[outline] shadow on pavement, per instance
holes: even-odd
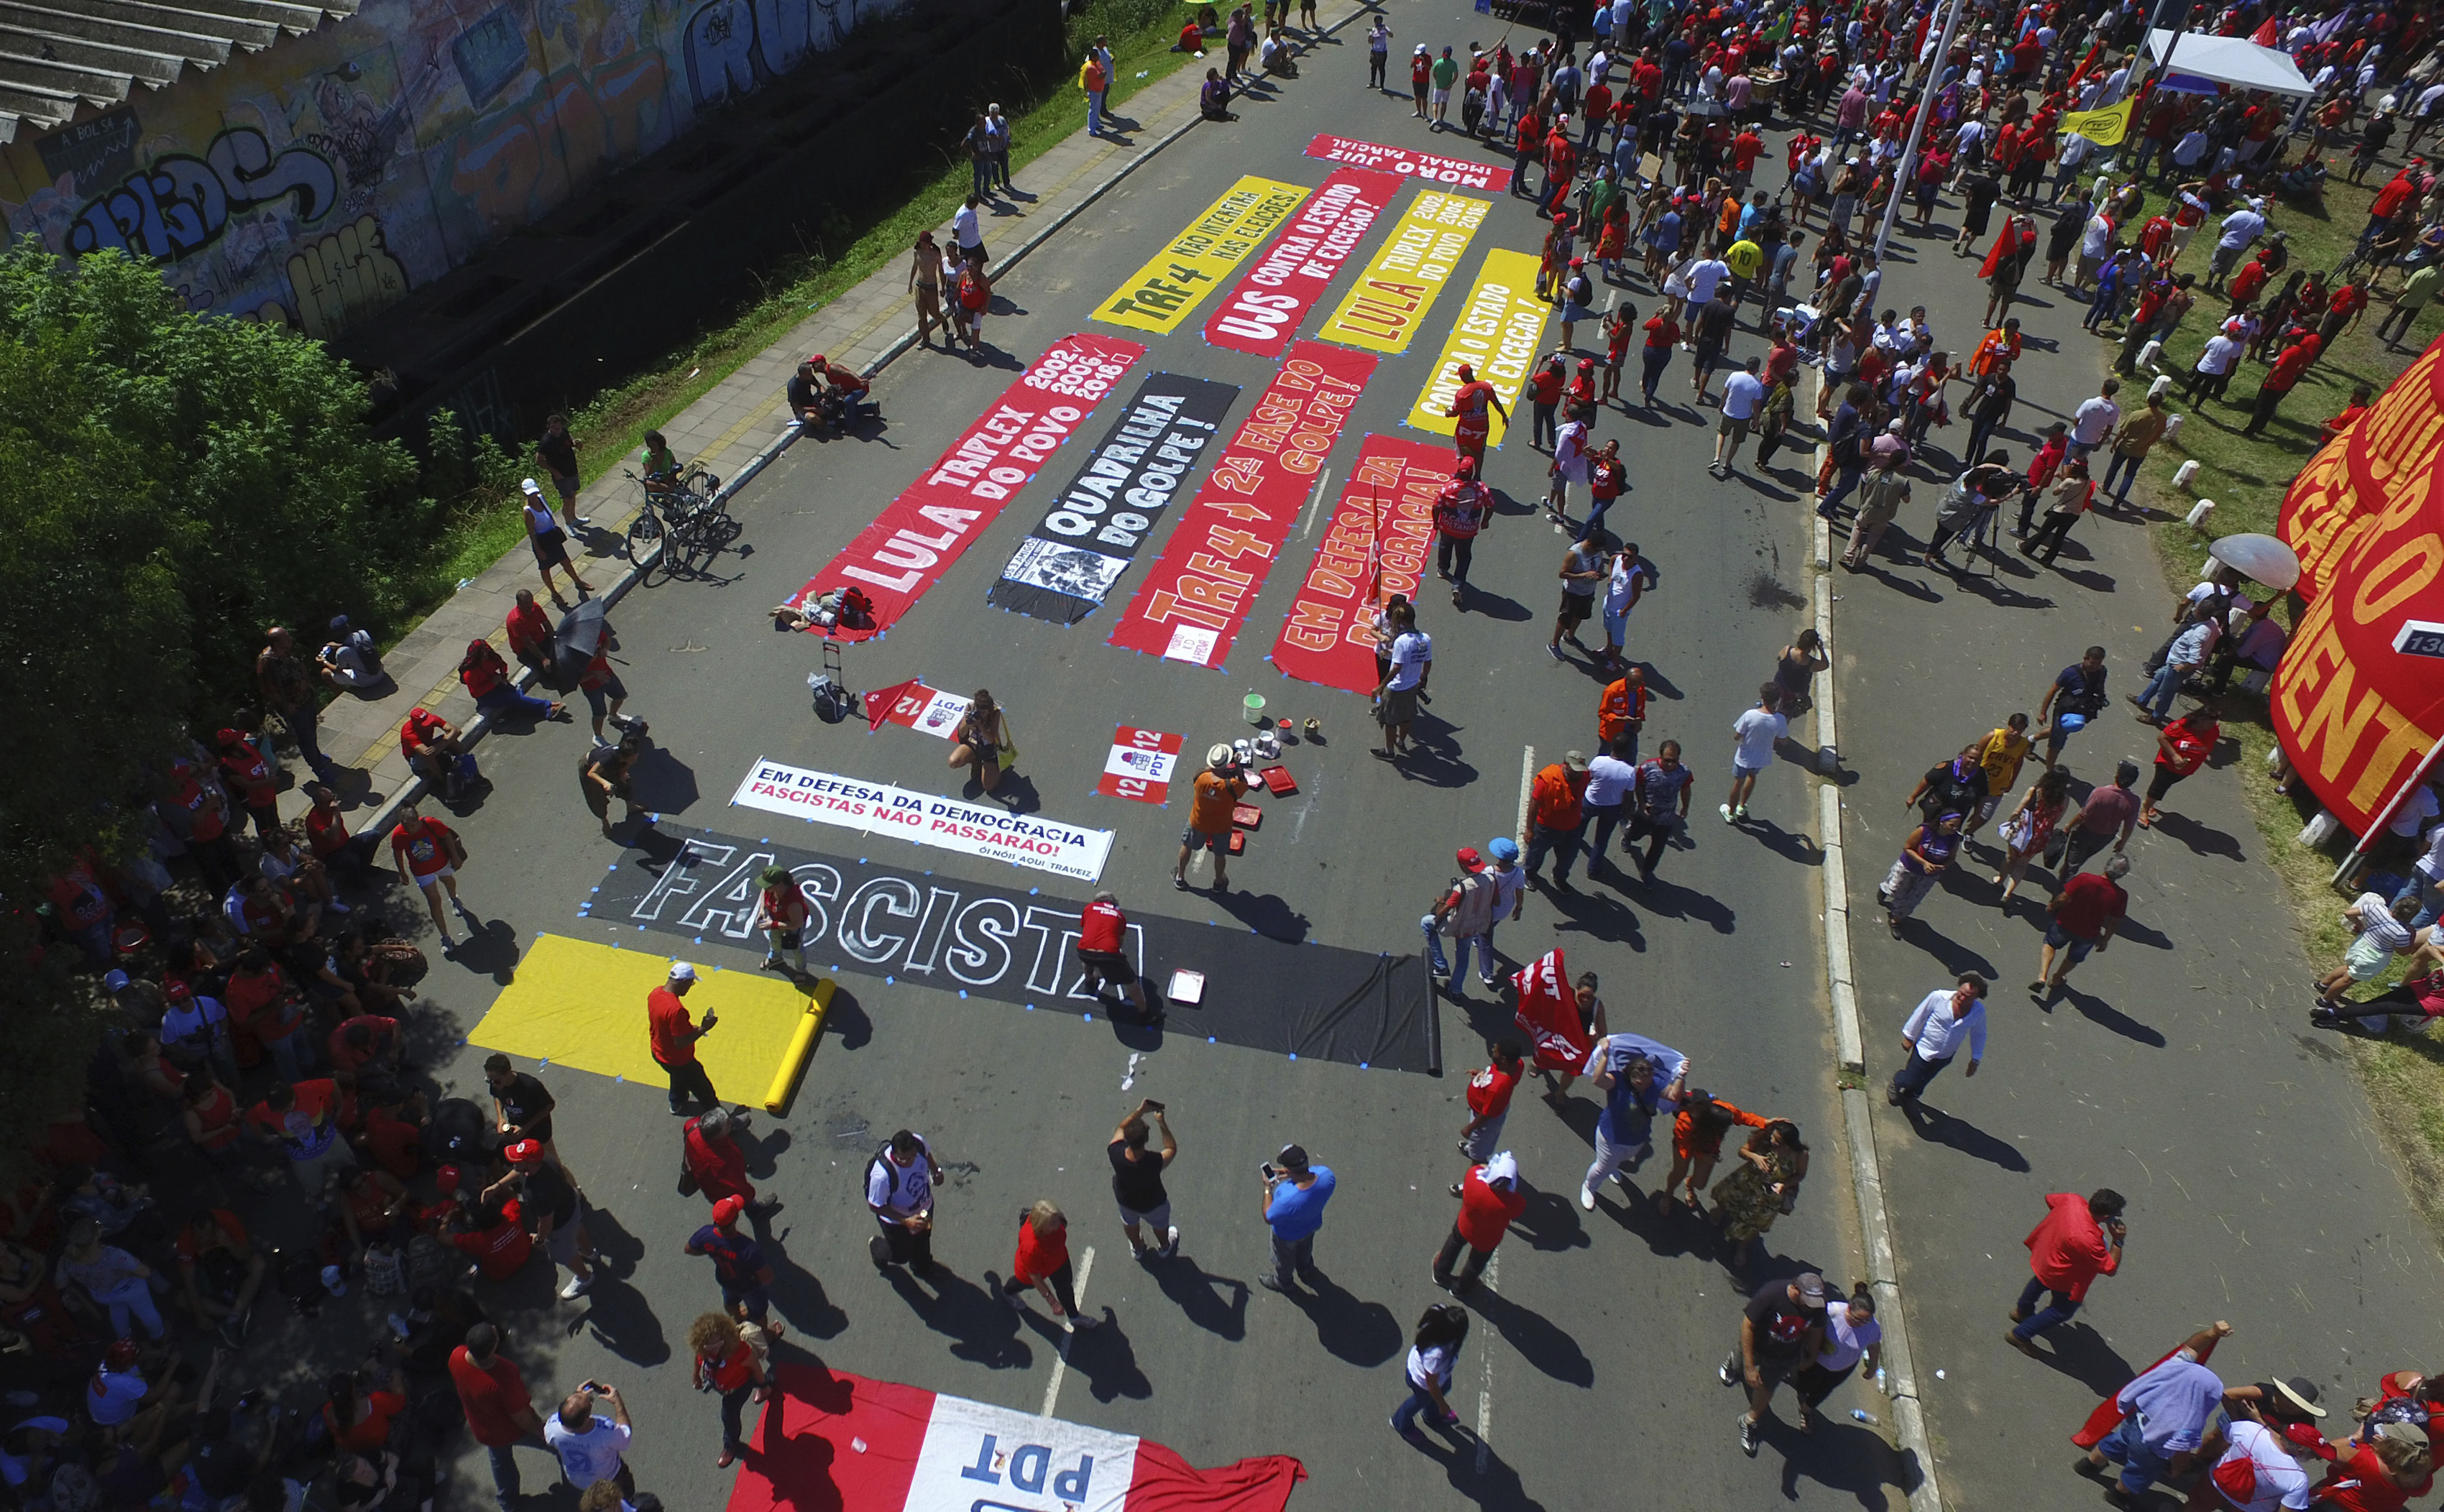
[[[1874,1429],[1847,1419],[1846,1413],[1839,1419],[1821,1417],[1812,1434],[1774,1418],[1765,1419],[1763,1439],[1783,1458],[1782,1491],[1785,1501],[1797,1503],[1799,1483],[1804,1479],[1854,1497],[1859,1507],[1879,1512],[1892,1504],[1886,1487],[1895,1480],[1892,1448]]]
[[[2012,1145],[1954,1116],[1925,1104],[1921,1099],[1903,1102],[1902,1112],[1919,1137],[1931,1143],[1941,1144],[2010,1171],[2027,1172],[2031,1169],[2026,1157]]]
[[[1562,1192],[1529,1189],[1527,1193],[1527,1207],[1511,1226],[1510,1233],[1538,1251],[1558,1251],[1589,1247],[1591,1240],[1582,1226],[1574,1198]]]
[[[2168,1042],[2162,1033],[2149,1025],[2130,1018],[2094,996],[2068,986],[2066,979],[2061,992],[2066,1001],[2087,1020],[2131,1041],[2155,1048],[2165,1048]]]
[[[931,1294],[904,1267],[891,1266],[884,1280],[932,1330],[951,1337],[953,1356],[995,1369],[1028,1369],[1033,1363],[1033,1352],[1019,1335],[1020,1318],[988,1292],[938,1263],[929,1280],[935,1289]]]
[[[1073,1372],[1086,1378],[1091,1395],[1099,1402],[1108,1403],[1120,1396],[1142,1401],[1152,1395],[1152,1385],[1138,1366],[1133,1348],[1110,1308],[1102,1309],[1102,1325],[1089,1332],[1071,1336],[1065,1358]]]
[[[1236,1341],[1246,1336],[1246,1316],[1251,1286],[1246,1282],[1207,1272],[1194,1260],[1177,1255],[1170,1262],[1157,1262],[1150,1267],[1157,1285],[1192,1324],[1225,1339]]]
[[[2100,1398],[2116,1392],[2137,1374],[2137,1368],[2128,1363],[2098,1332],[2083,1323],[2071,1321],[2048,1330],[2038,1342],[2039,1359],[2049,1368],[2083,1385],[2093,1394]]]
[[[1403,1332],[1389,1308],[1382,1303],[1364,1301],[1340,1286],[1319,1269],[1301,1277],[1311,1290],[1294,1290],[1286,1295],[1315,1325],[1320,1345],[1336,1357],[1362,1367],[1378,1366],[1400,1354]]]
[[[1489,1324],[1530,1364],[1551,1378],[1568,1385],[1592,1387],[1595,1369],[1569,1333],[1546,1318],[1488,1288],[1479,1287],[1465,1298],[1465,1303],[1483,1317]]]

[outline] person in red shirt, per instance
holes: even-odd
[[[400,879],[422,891],[445,953],[455,948],[443,913],[442,894],[446,889],[450,903],[472,927],[475,920],[458,894],[454,879],[455,867],[464,860],[464,848],[454,831],[441,821],[422,816],[416,803],[403,806],[389,839]]]
[[[579,679],[579,690],[585,698],[590,710],[593,735],[598,744],[603,743],[606,717],[613,726],[625,728],[628,723],[620,713],[629,692],[609,663],[608,650],[610,642],[609,628],[606,623],[602,639],[598,642],[592,656]]]
[[[512,1449],[521,1441],[542,1442],[543,1428],[517,1365],[498,1353],[499,1336],[493,1324],[480,1321],[468,1329],[464,1343],[449,1355],[448,1367],[472,1435],[487,1449],[498,1500],[505,1512],[515,1505],[521,1495],[520,1478]]]
[[[1017,1311],[1025,1311],[1023,1293],[1032,1286],[1051,1309],[1054,1318],[1067,1318],[1077,1332],[1100,1327],[1101,1319],[1079,1309],[1073,1287],[1073,1268],[1067,1246],[1065,1215],[1049,1200],[1040,1200],[1019,1214],[1019,1229],[1009,1276],[1000,1283],[1000,1296],[1005,1304]]]
[[[764,1364],[732,1318],[715,1311],[703,1314],[689,1327],[687,1338],[694,1356],[691,1379],[696,1388],[720,1393],[724,1442],[716,1467],[728,1467],[745,1451],[743,1412],[751,1392],[758,1403],[769,1400]]]
[[[304,1010],[287,976],[263,947],[253,945],[240,953],[222,995],[235,1039],[242,1043],[249,1040],[273,1055],[283,1079],[293,1081],[303,1077],[311,1060],[311,1042],[299,1032],[305,1021]]]
[[[1463,606],[1475,539],[1490,523],[1494,510],[1493,496],[1477,479],[1477,459],[1463,453],[1454,470],[1453,483],[1439,492],[1431,508],[1436,539],[1437,575],[1452,584],[1452,600],[1454,607]]]
[[[512,655],[547,682],[556,680],[557,646],[554,626],[548,615],[541,609],[531,590],[520,589],[506,620],[507,641]]]
[[[426,1120],[421,1093],[412,1093],[393,1102],[370,1098],[364,1122],[362,1152],[379,1168],[402,1181],[412,1179],[421,1168],[421,1135]]]
[[[2344,434],[2370,409],[2371,390],[2365,383],[2353,387],[2349,403],[2341,413],[2323,423],[2322,429],[2323,440],[2329,442]]]
[[[745,1155],[734,1140],[733,1126],[743,1133],[746,1116],[716,1107],[686,1122],[683,1134],[683,1163],[687,1172],[694,1178],[704,1198],[717,1207],[726,1199],[735,1198],[741,1204],[761,1240],[769,1241],[768,1220],[786,1206],[780,1199],[760,1200],[748,1173]]]
[[[2268,371],[2253,402],[2251,416],[2242,434],[2249,437],[2259,434],[2273,416],[2283,398],[2297,385],[2323,349],[2322,338],[2312,334],[2282,352]]]
[[[1463,361],[1454,369],[1458,383],[1445,415],[1455,419],[1455,447],[1461,457],[1473,459],[1481,467],[1490,432],[1490,414],[1499,414],[1508,427],[1511,417],[1491,384],[1476,378],[1472,365]]]
[[[695,1042],[714,1029],[718,1015],[709,1011],[700,1026],[694,1023],[682,1000],[696,983],[695,968],[687,962],[674,962],[665,986],[653,989],[647,1000],[651,1054],[668,1077],[668,1100],[673,1115],[685,1115],[691,1098],[708,1107],[717,1107],[720,1100],[696,1057]]]
[[[312,804],[303,820],[308,850],[313,859],[323,866],[326,874],[359,883],[366,880],[368,868],[365,844],[351,835],[342,812],[339,796],[329,784],[314,780],[304,784],[302,789]]]
[[[2140,828],[2150,827],[2158,817],[2157,805],[2172,786],[2195,772],[2212,753],[2220,736],[2218,715],[2211,703],[2159,728],[2155,767],[2138,822]]]
[[[768,953],[760,968],[772,969],[784,968],[783,951],[794,952],[797,976],[807,974],[805,937],[812,919],[811,909],[794,877],[787,868],[776,864],[766,868],[759,876],[760,889],[754,928],[768,939]]]
[[[2335,1512],[2402,1512],[2413,1499],[2423,1499],[2432,1491],[2435,1478],[2430,1441],[2435,1430],[2408,1422],[2380,1422],[2368,1427],[2340,1448],[2327,1471],[2327,1480],[2315,1489],[2315,1507]]]
[[[1459,1151],[1473,1163],[1490,1159],[1499,1139],[1515,1088],[1523,1070],[1521,1047],[1511,1041],[1488,1041],[1489,1065],[1472,1077],[1465,1092],[1471,1116],[1459,1134]],[[1454,1196],[1461,1195],[1462,1186],[1455,1182],[1451,1189]]]
[[[219,784],[204,779],[194,765],[183,760],[173,763],[170,772],[173,793],[166,807],[177,816],[173,824],[183,828],[187,855],[214,894],[225,892],[246,870],[228,832],[229,807]]]
[[[517,1197],[506,1197],[461,1209],[452,1227],[448,1242],[474,1260],[487,1279],[502,1282],[515,1276],[532,1256],[532,1240],[523,1224],[523,1209]]]
[[[1697,1213],[1705,1211],[1699,1194],[1708,1189],[1712,1173],[1720,1159],[1722,1142],[1730,1131],[1738,1127],[1763,1129],[1772,1121],[1701,1090],[1691,1090],[1674,1116],[1672,1139],[1674,1158],[1665,1182],[1654,1199],[1657,1212],[1669,1212],[1678,1200],[1675,1193],[1685,1187],[1688,1206]]]
[[[2070,1191],[2046,1195],[2047,1212],[2023,1241],[2029,1250],[2032,1275],[2010,1314],[2015,1325],[2006,1336],[2006,1343],[2031,1358],[2042,1358],[2031,1342],[2035,1337],[2069,1319],[2080,1308],[2095,1277],[2118,1273],[2127,1229],[2121,1216],[2126,1199],[2108,1188],[2083,1198]],[[2051,1291],[2046,1307],[2037,1310],[2040,1294]]]
[[[234,727],[219,729],[214,740],[224,783],[251,819],[259,835],[268,835],[280,826],[276,804],[278,786],[277,771],[257,744]]]
[[[1565,354],[1556,352],[1531,373],[1526,384],[1526,393],[1531,408],[1531,448],[1549,451],[1555,442],[1557,428],[1557,411],[1565,390],[1566,359]]]
[[[332,1067],[361,1077],[368,1066],[377,1067],[376,1080],[395,1077],[402,1062],[403,1045],[396,1019],[371,1014],[361,1014],[344,1021],[328,1036],[327,1044]]]
[[[403,758],[435,791],[447,798],[454,784],[461,733],[454,726],[435,712],[420,706],[412,709],[399,727],[399,744]]]
[[[2081,872],[2066,880],[2047,905],[2049,920],[2041,951],[2040,977],[2029,984],[2030,993],[2042,1005],[2089,952],[2106,948],[2126,914],[2127,893],[2119,883],[2130,867],[2127,855],[2116,854],[2106,861],[2102,874]]]
[[[1460,1297],[1476,1288],[1482,1272],[1512,1223],[1525,1210],[1526,1197],[1519,1189],[1517,1162],[1507,1151],[1470,1170],[1460,1186],[1461,1208],[1451,1231],[1434,1259],[1432,1272],[1435,1283]]]
[[[234,1347],[244,1339],[249,1312],[268,1270],[266,1256],[250,1240],[247,1226],[232,1210],[211,1207],[195,1214],[179,1232],[173,1245],[179,1274],[180,1298],[190,1314],[205,1326],[218,1326],[225,1340]]]
[[[1121,989],[1135,1005],[1141,1021],[1152,1023],[1157,1016],[1150,1005],[1143,984],[1126,950],[1129,925],[1114,893],[1100,890],[1082,913],[1076,952],[1099,999],[1106,984]]]
[[[1655,405],[1657,387],[1680,338],[1680,328],[1667,307],[1650,318],[1642,324],[1646,335],[1642,350],[1641,394],[1644,405],[1650,409]]]

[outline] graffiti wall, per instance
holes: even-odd
[[[699,114],[751,91],[902,3],[898,0],[372,0],[357,14],[154,92],[139,89],[128,104],[0,150],[0,204],[11,241],[30,237],[64,254],[118,247],[157,262],[192,308],[291,323],[331,338],[471,257],[493,238],[542,216],[599,175],[655,151],[686,131]]]

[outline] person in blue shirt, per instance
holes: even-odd
[[[1653,1152],[1652,1121],[1658,1113],[1675,1113],[1686,1095],[1687,1056],[1633,1033],[1615,1033],[1596,1043],[1584,1070],[1606,1098],[1596,1129],[1596,1159],[1587,1170],[1579,1196],[1580,1206],[1590,1212],[1596,1208],[1596,1186],[1609,1176],[1620,1182],[1624,1191],[1636,1196],[1627,1180]]]
[[[1283,1148],[1273,1162],[1263,1167],[1267,1191],[1261,1211],[1272,1233],[1273,1274],[1260,1278],[1260,1284],[1275,1292],[1291,1293],[1293,1272],[1314,1283],[1321,1276],[1312,1260],[1313,1238],[1322,1226],[1324,1212],[1338,1180],[1329,1167],[1312,1164],[1302,1146],[1291,1144]]]

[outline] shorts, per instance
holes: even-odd
[[[1211,850],[1219,855],[1227,855],[1228,834],[1216,835],[1199,830],[1192,826],[1183,830],[1181,838],[1182,846],[1192,852],[1201,849]]]
[[[414,876],[414,879],[417,885],[421,888],[436,885],[445,879],[454,876],[454,866],[447,863],[435,870]]]
[[[556,490],[565,504],[575,504],[580,489],[580,480],[577,474],[565,474],[551,473],[551,480]]]
[[[580,1195],[570,1221],[564,1225],[556,1225],[546,1244],[552,1260],[565,1268],[571,1268],[580,1252],[580,1233],[590,1211],[583,1198]]]
[[[582,687],[581,691],[594,717],[600,719],[604,716],[607,706],[606,700],[624,700],[628,695],[628,691],[617,674],[613,673],[599,687]]]
[[[1170,1226],[1171,1204],[1166,1201],[1141,1212],[1116,1203],[1116,1209],[1124,1228],[1149,1225],[1155,1229],[1157,1241],[1162,1242]]]
[[[530,544],[539,565],[546,567],[554,565],[568,567],[569,562],[566,547],[566,535],[565,530],[555,525],[552,528],[530,537]]]
[[[2170,766],[2159,764],[2156,765],[2145,795],[2148,803],[2159,802],[2174,785],[2183,780],[2186,774],[2181,773]]]
[[[1694,347],[1694,360],[1696,372],[1701,377],[1721,364],[1724,348],[1719,344],[1701,344]]]
[[[1446,104],[1450,99],[1451,91],[1447,89],[1435,89],[1431,91],[1430,100],[1433,104],[1439,106]]]
[[[990,742],[979,742],[969,746],[972,760],[978,764],[997,765],[999,749],[997,743]]]
[[[1081,948],[1078,951],[1079,960],[1105,980],[1120,986],[1134,986],[1139,980],[1137,971],[1124,951],[1088,951]]]
[[[2045,945],[2058,950],[2067,950],[2070,964],[2075,965],[2084,960],[2095,948],[2098,942],[2071,937],[2057,922],[2049,921],[2045,937]]]
[[[1564,626],[1574,629],[1584,622],[1591,615],[1595,601],[1594,595],[1578,595],[1565,590],[1561,596],[1559,617]]]
[[[1740,764],[1735,760],[1733,765],[1734,780],[1747,779],[1753,779],[1764,770],[1764,766],[1750,766]]]
[[[1379,725],[1388,729],[1409,725],[1415,721],[1418,709],[1417,689],[1386,689],[1381,695],[1377,715]]]
[[[1725,415],[1719,418],[1718,429],[1720,433],[1734,440],[1744,439],[1750,430],[1751,422],[1749,418],[1737,418]]]

